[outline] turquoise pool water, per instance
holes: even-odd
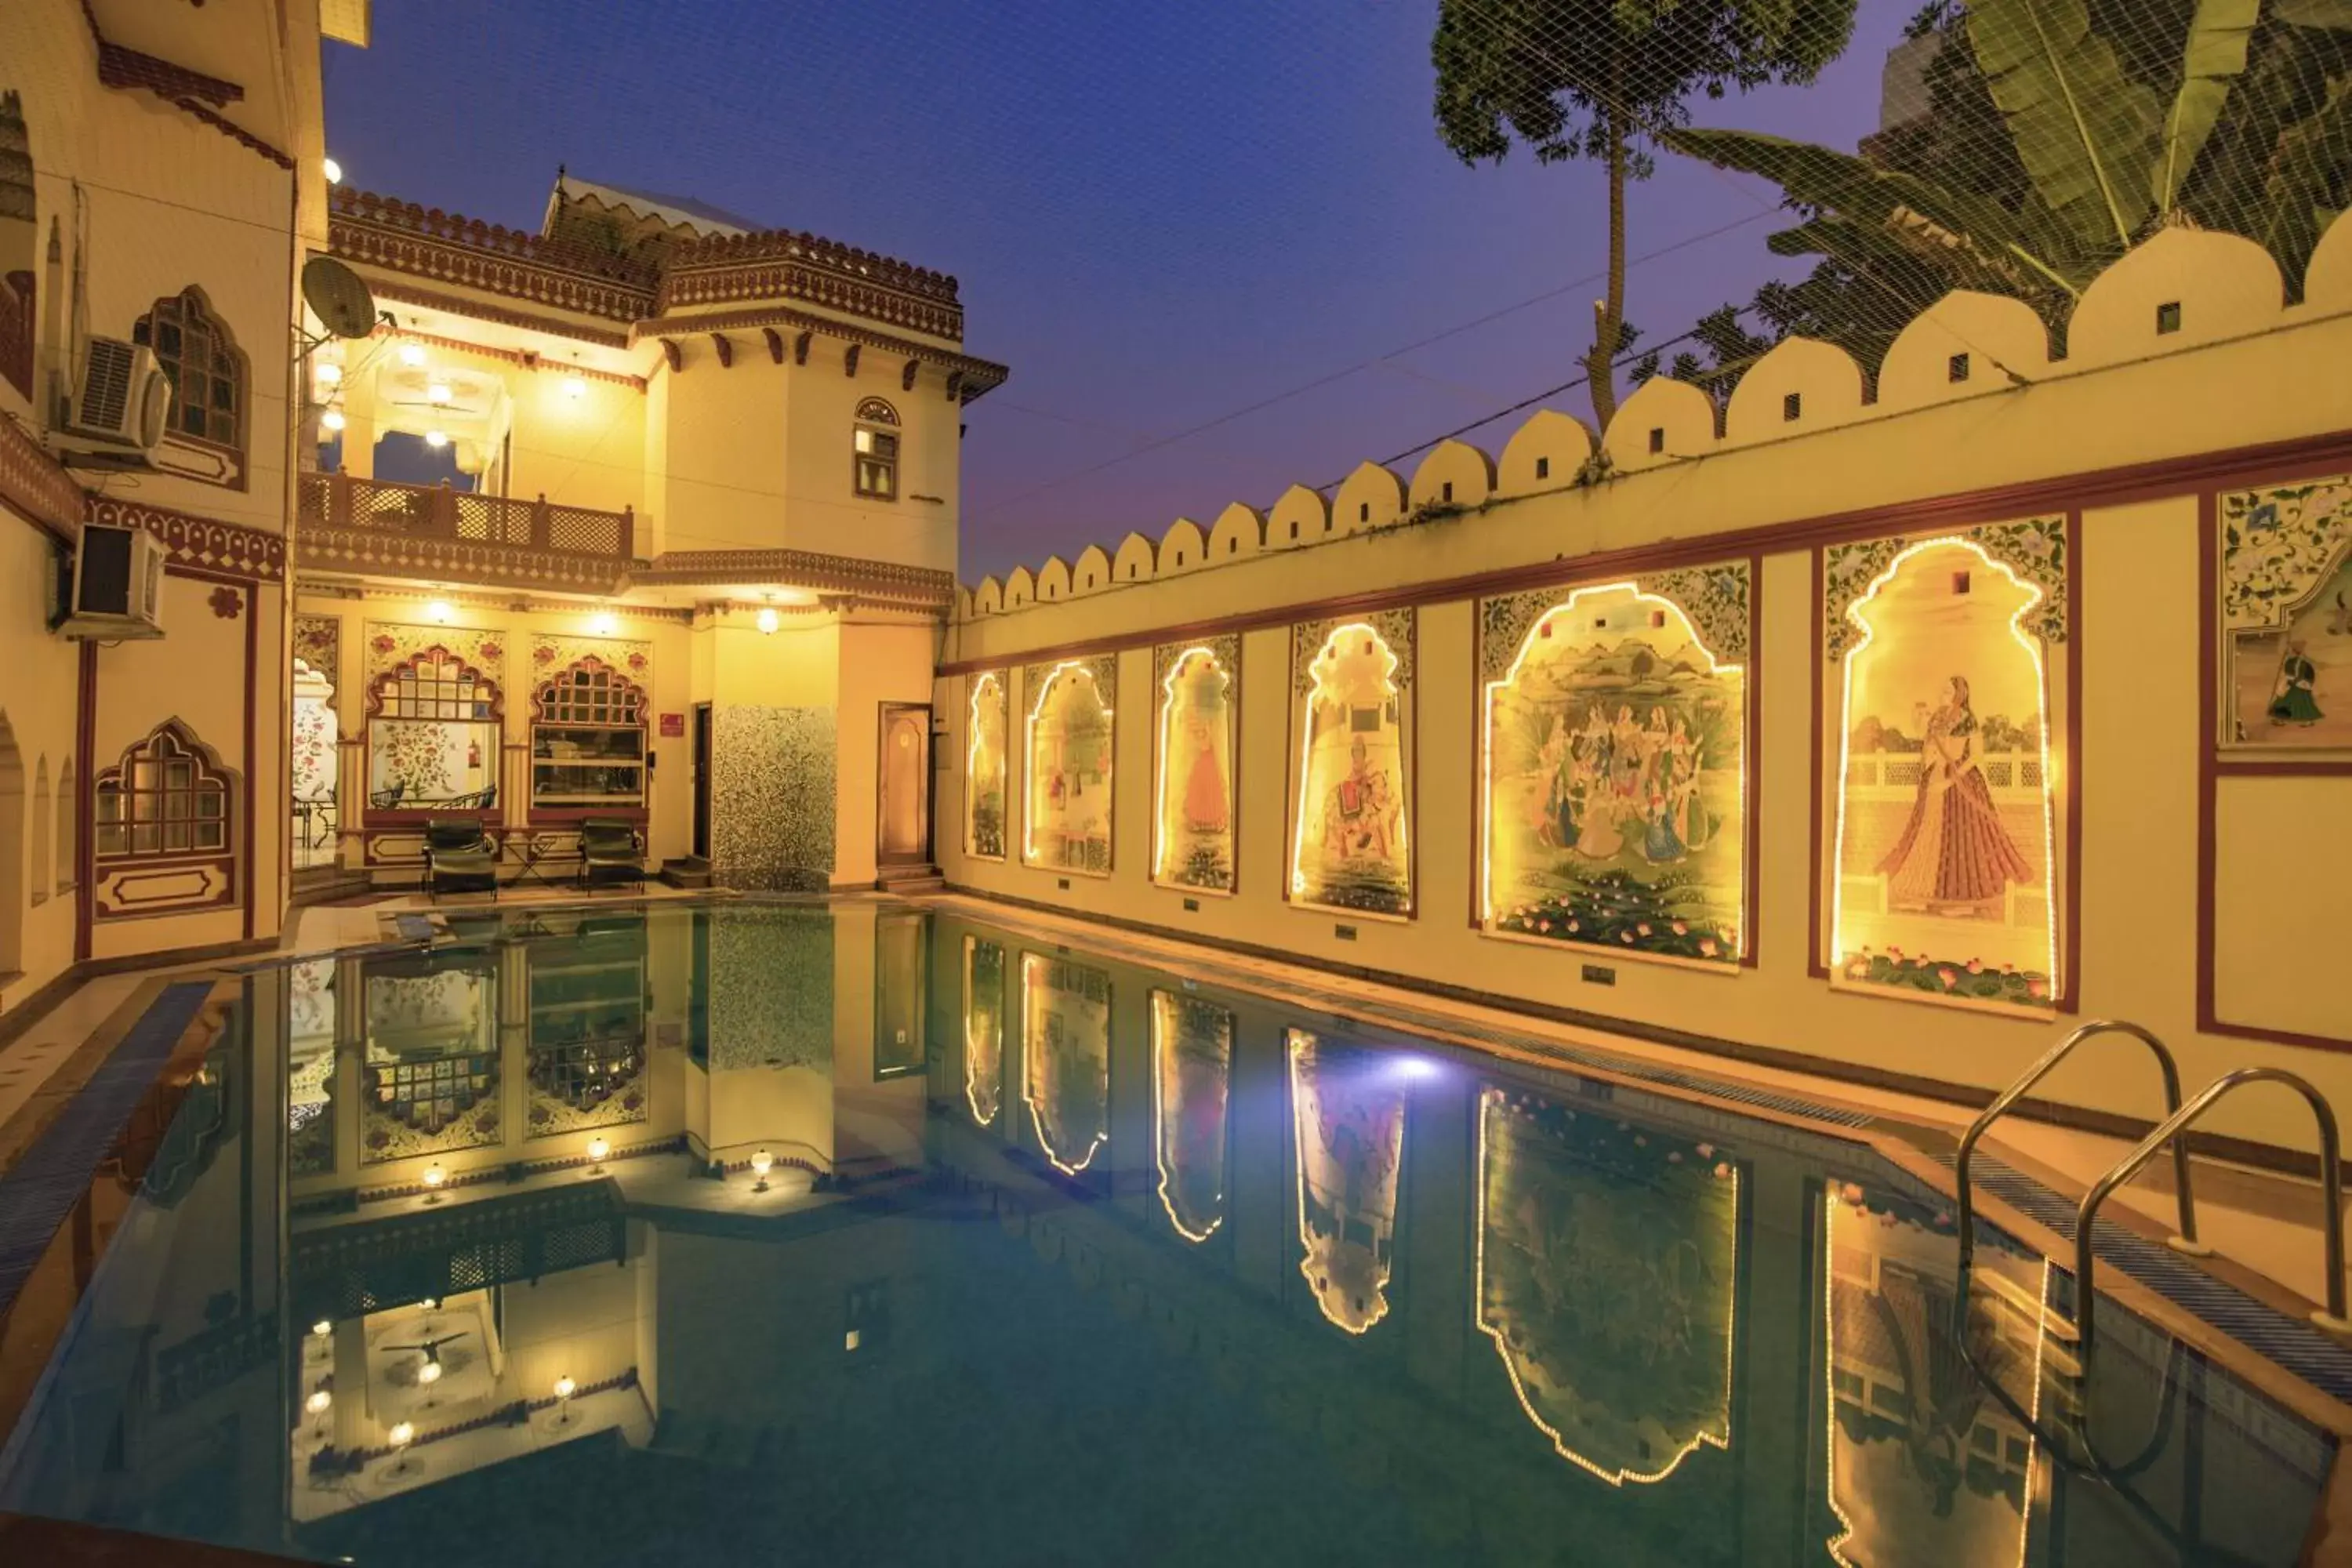
[[[431,1568],[656,1563],[1798,1564],[2293,1563],[2334,1453],[2330,1438],[2111,1300],[2086,1366],[2055,1331],[2047,1261],[1989,1232],[1964,1289],[1947,1203],[1844,1136],[1723,1114],[1662,1091],[1441,1047],[1302,990],[1296,1005],[947,913],[866,904],[676,906],[489,918],[425,949],[259,970],[161,1139],[111,1161],[100,1184],[137,1169],[71,1326],[0,1453],[0,1506],[305,1559]]]

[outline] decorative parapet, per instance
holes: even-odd
[[[718,586],[752,583],[783,583],[824,592],[935,609],[950,608],[956,602],[957,585],[952,573],[804,551],[781,549],[673,552],[630,568],[625,574],[622,586]]]
[[[1111,553],[1111,570],[1098,584],[1054,562],[982,579],[964,596],[970,617],[1006,614],[1149,583],[1181,572],[1396,528],[1432,524],[1533,496],[1605,484],[1619,478],[1969,400],[2008,396],[2028,388],[2331,320],[2352,312],[2352,213],[2336,219],[2311,255],[2300,305],[2288,306],[2278,268],[2264,247],[2234,235],[2175,226],[2162,229],[2107,268],[2084,289],[2066,326],[2064,357],[2053,357],[2048,327],[2021,300],[1964,290],[1953,291],[1903,328],[1872,377],[1836,345],[1802,338],[1785,339],[1749,366],[1724,405],[1699,387],[1659,375],[1633,392],[1600,437],[1557,410],[1538,410],[1508,437],[1498,460],[1460,440],[1445,439],[1428,450],[1408,483],[1379,465],[1362,464],[1335,486],[1291,486],[1262,516],[1240,502],[1227,508],[1204,541],[1196,522],[1178,518],[1157,542],[1131,533]],[[2063,547],[2050,519],[2037,519],[1970,535],[2028,579],[2042,582]],[[2046,585],[2032,629],[2049,641],[2065,638],[2064,605]],[[1864,573],[1884,563],[1840,557],[1840,567]],[[1729,644],[1733,606],[1713,634]]]
[[[86,498],[82,488],[13,419],[0,418],[0,500],[18,510],[40,527],[62,538],[72,539],[82,518]]]
[[[282,535],[132,500],[91,495],[84,521],[94,524],[142,528],[163,540],[172,564],[260,582],[282,581],[286,572],[286,542]]]
[[[658,275],[646,264],[606,257],[516,230],[340,186],[333,194],[330,225],[330,249],[347,260],[614,321],[633,321],[651,313]]]

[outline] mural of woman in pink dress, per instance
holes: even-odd
[[[1229,811],[1227,790],[1215,753],[1215,735],[1205,720],[1194,719],[1188,727],[1188,738],[1194,750],[1188,773],[1182,800],[1186,826],[1193,834],[1221,834],[1227,828]]]
[[[1888,902],[1891,908],[1960,912],[2000,900],[2010,884],[2032,881],[2034,870],[2003,826],[1977,760],[1978,731],[1966,677],[1952,676],[1944,702],[1929,716],[1923,742],[1917,793],[1902,835],[1876,868],[1889,878]]]

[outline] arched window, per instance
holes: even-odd
[[[231,852],[232,781],[199,741],[175,721],[168,721],[124,752],[119,763],[98,773],[95,783],[96,854],[100,861],[226,855]]]
[[[56,787],[56,838],[55,889],[61,894],[71,891],[78,884],[79,827],[78,798],[75,790],[75,772],[71,758],[61,763]]]
[[[884,399],[871,397],[862,400],[856,410],[855,451],[855,492],[865,497],[894,500],[898,492],[898,468],[900,419],[896,410]]]
[[[367,692],[370,718],[367,736],[369,806],[372,810],[490,812],[496,809],[503,708],[497,685],[449,650],[436,645],[374,678]]]
[[[646,697],[642,687],[593,655],[578,660],[536,689],[532,733],[532,807],[537,810],[642,808],[646,801]]]
[[[29,843],[30,865],[27,879],[30,903],[36,906],[45,903],[50,895],[52,879],[51,870],[53,800],[46,754],[37,758],[33,784]]]
[[[134,327],[134,341],[149,346],[174,388],[168,429],[175,437],[234,451],[242,452],[246,384],[245,361],[224,325],[211,313],[200,289],[191,287],[179,294],[163,298]]]

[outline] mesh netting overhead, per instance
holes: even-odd
[[[2352,0],[1930,0],[1885,63],[1881,126],[1853,152],[1711,125],[1738,118],[1728,99],[1768,82],[1808,83],[1846,45],[1855,0],[1444,0],[1433,45],[1439,134],[1465,159],[1490,159],[1523,144],[1542,159],[1591,158],[1625,174],[1632,202],[1660,159],[1687,157],[1777,185],[1789,219],[1767,243],[1799,267],[1658,343],[1622,325],[1622,283],[1613,280],[1580,382],[1614,372],[1635,382],[1662,370],[1722,393],[1761,352],[1790,333],[1830,340],[1874,368],[1899,330],[1954,288],[2021,298],[2045,319],[2061,351],[2072,304],[2098,271],[2165,224],[2184,224],[2240,234],[2269,248],[2294,294],[2319,234],[2346,203],[2352,160]]]

